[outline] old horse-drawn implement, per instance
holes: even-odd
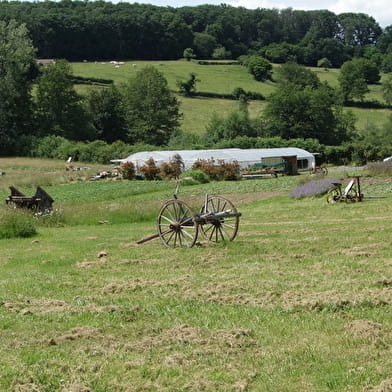
[[[163,244],[168,247],[193,247],[197,242],[199,231],[207,241],[217,242],[230,241],[236,237],[239,225],[239,219],[241,215],[231,201],[221,196],[216,196],[206,195],[202,206],[199,213],[195,214],[190,206],[185,202],[178,199],[175,192],[174,198],[164,203],[158,214],[157,225],[157,232],[136,242],[140,244],[159,237]]]
[[[32,210],[36,212],[43,212],[51,210],[54,199],[45,192],[41,187],[37,187],[36,192],[33,196],[27,196],[11,185],[10,187],[11,194],[5,200],[8,205],[19,208],[23,208]]]
[[[349,202],[347,203],[355,202],[359,202],[363,200],[364,196],[361,191],[359,176],[354,176],[343,190],[341,183],[334,183],[334,188],[329,191],[327,195],[327,203],[344,202]]]

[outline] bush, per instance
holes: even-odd
[[[153,158],[151,158],[146,161],[144,165],[139,168],[139,170],[142,174],[146,180],[159,180],[161,179],[160,174],[160,168],[156,166],[155,162]]]
[[[27,237],[31,237],[37,234],[35,226],[34,218],[31,214],[21,210],[13,209],[5,209],[0,211],[0,239],[4,238]]]
[[[184,167],[184,163],[180,155],[179,154],[175,154],[170,160],[170,162],[165,162],[161,165],[160,169],[160,173],[163,178],[168,179],[180,178],[179,177]]]
[[[209,176],[204,172],[201,170],[194,169],[190,170],[189,170],[183,173],[181,177],[185,178],[184,179],[188,177],[192,178],[196,183],[205,184],[203,183],[208,183],[210,180]]]
[[[131,162],[123,162],[120,166],[120,170],[119,170],[123,178],[129,180],[133,180],[135,177],[135,167],[133,163]]]
[[[218,181],[227,180],[236,180],[240,179],[240,170],[238,162],[226,163],[222,160],[215,161],[213,158],[209,160],[199,160],[195,162],[192,166],[192,170],[200,170],[206,174],[212,180]]]

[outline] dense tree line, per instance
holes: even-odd
[[[64,58],[69,60],[126,58],[139,59],[176,59],[182,57],[185,49],[190,48],[198,58],[225,57],[236,58],[243,54],[257,53],[274,62],[286,62],[289,58],[306,65],[316,65],[320,59],[326,58],[336,67],[355,56],[363,56],[367,47],[374,48],[371,56],[380,59],[392,50],[392,25],[383,31],[373,17],[359,13],[345,13],[337,15],[329,11],[299,11],[288,8],[283,10],[261,8],[252,10],[224,5],[217,6],[209,5],[176,8],[137,4],[62,0],[58,2],[51,1],[37,2],[2,1],[0,7],[0,19],[7,22],[14,19],[19,23],[26,23],[39,58]]]
[[[142,142],[163,145],[167,143],[171,135],[180,125],[179,103],[176,97],[169,89],[164,75],[154,67],[142,67],[136,74],[121,85],[92,91],[85,96],[78,94],[74,87],[72,70],[67,60],[58,60],[45,66],[38,66],[35,57],[35,50],[24,24],[20,25],[14,21],[6,22],[0,20],[0,155],[10,155],[17,154],[24,150],[32,138],[40,138],[48,136],[62,137],[74,141],[86,141],[101,140],[109,143],[118,140],[134,144]]]
[[[274,75],[276,90],[270,96],[262,115],[251,120],[248,113],[249,94],[238,87],[233,94],[239,102],[239,108],[224,119],[216,115],[207,126],[205,135],[200,138],[183,133],[179,130],[181,115],[177,98],[169,89],[164,75],[154,67],[144,67],[124,83],[90,91],[83,97],[74,90],[72,69],[66,60],[58,60],[46,66],[39,67],[35,59],[36,52],[25,25],[12,20],[8,23],[0,20],[0,117],[0,155],[21,154],[28,150],[37,151],[57,150],[55,145],[61,140],[60,154],[72,150],[71,143],[92,142],[94,147],[106,149],[106,143],[122,142],[131,145],[140,144],[174,148],[217,147],[221,143],[228,143],[235,147],[243,147],[250,144],[256,145],[260,139],[301,140],[312,139],[324,145],[337,146],[353,141],[362,142],[354,126],[355,120],[350,112],[343,111],[343,103],[363,99],[368,84],[377,83],[380,77],[376,62],[365,57],[346,61],[341,68],[338,88],[333,88],[326,83],[321,83],[316,73],[294,61],[289,61],[282,65]],[[256,55],[248,55],[244,62],[257,81],[272,79],[271,66],[268,60]],[[364,142],[380,146],[390,144],[390,122],[380,131],[382,143],[370,134]],[[193,95],[197,77],[192,73],[189,80],[179,84],[180,92],[186,95]],[[386,103],[392,102],[392,78],[388,76],[382,87]],[[43,145],[39,142],[41,138],[49,141]]]

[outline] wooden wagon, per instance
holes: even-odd
[[[216,196],[206,195],[202,206],[199,213],[195,214],[190,206],[185,202],[176,198],[165,202],[158,213],[157,226],[157,232],[136,242],[140,244],[159,237],[163,244],[168,247],[192,247],[197,243],[198,235],[200,232],[206,240],[214,242],[232,241],[238,233],[239,219],[241,215],[231,201],[221,196]]]
[[[54,199],[45,192],[41,187],[37,187],[36,192],[33,196],[27,196],[11,185],[10,188],[11,193],[5,200],[7,204],[16,208],[22,208],[32,210],[38,212],[51,211]]]

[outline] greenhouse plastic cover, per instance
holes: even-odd
[[[137,167],[143,166],[148,159],[153,158],[158,166],[165,162],[169,162],[175,155],[179,155],[182,159],[186,170],[190,169],[197,160],[213,160],[217,161],[222,160],[226,163],[237,161],[242,169],[259,162],[264,158],[271,158],[296,156],[298,160],[303,159],[307,159],[311,165],[314,160],[314,155],[307,151],[299,148],[291,147],[285,148],[257,149],[241,149],[237,148],[225,149],[195,150],[182,150],[160,151],[146,151],[135,153],[123,159],[112,160],[113,163],[122,163],[131,161]]]

